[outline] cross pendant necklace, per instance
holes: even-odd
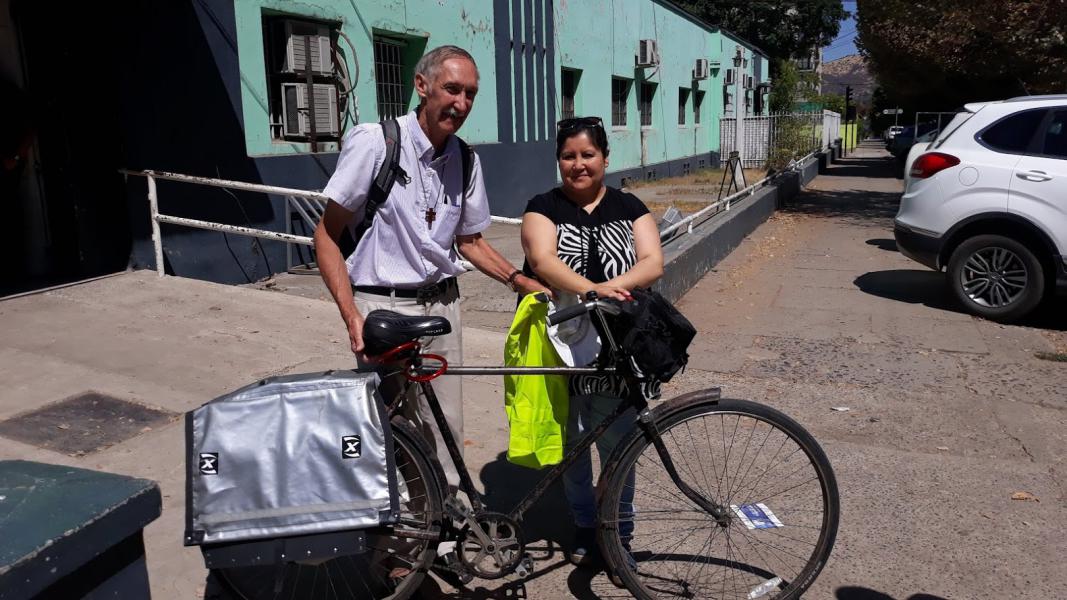
[[[424,214],[428,230],[432,230],[433,223],[436,219],[436,207],[444,196],[444,184],[441,180],[439,193],[433,205],[429,205],[429,197],[424,200],[426,208]],[[423,185],[427,185],[426,174],[423,169],[422,160],[417,154],[417,149],[415,148],[414,141],[412,141],[412,147],[416,154],[416,162],[418,166]]]

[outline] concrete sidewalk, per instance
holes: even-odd
[[[891,229],[902,187],[897,165],[877,144],[866,144],[815,180],[794,203],[782,209],[688,293],[678,307],[700,328],[687,373],[671,383],[672,391],[721,384],[726,396],[747,398],[779,408],[802,423],[824,446],[836,471],[842,499],[842,518],[836,547],[828,565],[806,597],[845,600],[993,599],[1062,597],[1062,562],[1067,553],[1067,518],[1064,473],[1067,445],[1067,364],[1040,360],[1034,355],[1063,343],[1067,326],[1062,300],[1023,326],[1003,326],[961,313],[940,275],[898,254]],[[1038,501],[1011,498],[1022,491]]]

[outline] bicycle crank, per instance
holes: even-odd
[[[461,564],[475,576],[485,579],[495,579],[503,577],[513,572],[522,564],[524,572],[529,570],[523,562],[525,556],[523,539],[521,528],[516,521],[503,514],[491,512],[479,512],[468,518],[460,534],[457,546],[457,553]]]

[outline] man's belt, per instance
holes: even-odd
[[[384,296],[393,296],[401,298],[415,298],[426,301],[431,301],[443,295],[451,289],[458,289],[458,282],[456,277],[451,277],[437,283],[415,288],[396,288],[384,286],[360,285],[353,286],[354,290],[363,293]]]

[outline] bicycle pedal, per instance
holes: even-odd
[[[522,578],[526,578],[533,574],[534,568],[533,558],[529,554],[525,554],[515,569],[515,573]]]
[[[467,520],[471,515],[471,509],[462,502],[453,496],[446,499],[444,503],[445,513],[457,523],[461,523]]]

